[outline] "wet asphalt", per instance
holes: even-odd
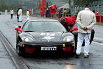
[[[94,30],[95,28],[96,33],[95,34],[94,42],[89,46],[91,46],[90,51],[90,57],[88,58],[84,58],[83,55],[84,57],[83,53],[83,49],[81,55],[80,54],[80,58],[78,58],[78,59],[73,56],[69,57],[61,56],[63,54],[58,55],[60,56],[56,55],[54,57],[54,53],[53,55],[47,54],[49,55],[45,54],[47,55],[40,54],[42,55],[38,56],[33,55],[35,56],[26,57],[22,57],[23,60],[26,65],[31,69],[103,69],[103,41],[102,37],[103,39],[102,33],[103,35],[102,28],[103,30],[103,26],[95,25]],[[16,34],[15,27],[21,25],[26,21],[26,17],[24,15],[23,18],[23,22],[17,22],[15,15],[13,19],[10,19],[10,15],[0,15],[0,29],[10,42],[15,50],[16,48]],[[10,58],[10,57],[3,46],[1,42],[0,43],[0,69],[15,69],[15,67],[11,59]],[[29,18],[32,19],[39,19],[41,18],[34,17]]]

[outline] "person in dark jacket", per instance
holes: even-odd
[[[19,17],[18,12],[20,8],[18,8],[16,12],[17,16],[17,21],[19,21]]]
[[[45,12],[46,17],[50,17],[50,9],[48,7]]]

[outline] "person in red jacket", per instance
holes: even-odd
[[[69,17],[65,17],[67,25],[71,23],[73,23],[74,26],[75,22],[75,21],[72,17],[68,16]]]
[[[75,24],[75,20],[71,17],[69,16],[67,17],[61,17],[59,20],[59,22],[68,30],[66,31],[70,31],[74,24]]]
[[[32,11],[30,8],[29,10],[30,16]]]
[[[50,12],[53,19],[56,12],[56,5],[55,4],[50,7]]]
[[[42,9],[40,13],[41,15],[42,18],[44,15],[44,11]]]

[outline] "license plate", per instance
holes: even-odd
[[[45,50],[49,51],[53,51],[57,50],[57,47],[41,47],[41,50],[44,50],[45,52]]]

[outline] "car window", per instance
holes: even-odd
[[[62,26],[64,25],[60,25],[62,24],[57,21],[44,21],[46,22],[42,21],[35,21],[33,22],[29,22],[24,26],[23,30],[26,31],[40,32],[66,32],[66,29]]]

